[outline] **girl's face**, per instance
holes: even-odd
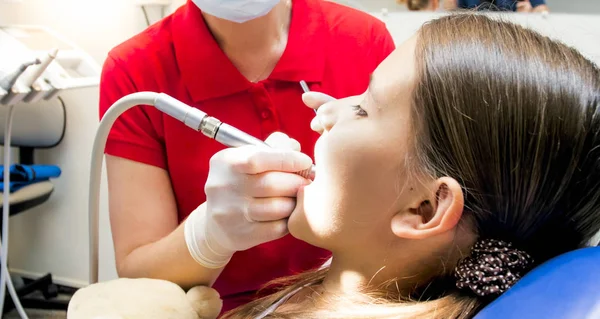
[[[390,221],[394,214],[408,206],[415,199],[411,195],[416,179],[409,177],[409,160],[412,151],[411,98],[416,76],[414,57],[416,38],[413,37],[395,50],[373,73],[369,87],[364,94],[331,102],[321,106],[311,126],[316,131],[322,134],[315,147],[315,163],[318,169],[316,180],[299,191],[297,205],[289,220],[289,229],[292,235],[311,244],[331,250],[340,245],[366,245],[391,234]]]

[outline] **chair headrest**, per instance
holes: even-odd
[[[21,103],[14,106],[11,139],[11,145],[17,147],[23,147],[46,148],[55,146],[61,141],[64,134],[66,121],[66,111],[62,100],[56,98],[48,100],[44,100],[34,103]],[[0,105],[0,145],[4,145],[4,138],[5,120],[8,113],[8,106]]]
[[[525,276],[510,289],[476,315],[475,319],[541,318],[548,319],[585,319],[600,318],[600,247],[588,247],[563,254],[537,267]]]

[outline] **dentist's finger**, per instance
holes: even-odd
[[[297,174],[291,174],[287,172],[271,171],[247,177],[247,186],[245,193],[249,196],[256,198],[289,197],[296,197],[299,189],[303,186],[308,185],[310,181]]]
[[[329,102],[333,101],[337,100],[336,99],[326,94],[318,92],[307,92],[302,95],[302,99],[305,105],[311,108],[316,110],[317,109],[322,105]]]
[[[284,133],[280,132],[274,132],[265,140],[265,144],[266,143],[273,148],[283,149],[287,149],[296,151],[300,151],[301,147],[299,142],[294,139],[290,138],[289,136]]]
[[[311,121],[310,126],[312,130],[320,134],[322,134],[324,130],[324,127],[321,122],[318,116],[315,116]]]
[[[272,241],[283,237],[288,234],[287,219],[280,220],[267,222],[259,222],[251,223],[253,229],[252,232],[251,241],[254,242],[264,243]]]
[[[286,197],[272,197],[268,198],[255,198],[250,202],[244,215],[250,222],[263,222],[281,220],[289,217],[296,205],[296,201],[294,198]]]
[[[229,148],[219,152],[219,153],[211,158],[211,167],[226,167],[231,170],[239,173],[252,175],[270,171],[274,171],[295,173],[309,168],[312,164],[312,159],[307,155],[299,152],[286,149],[266,148],[258,148],[254,146],[243,146],[235,148]]]

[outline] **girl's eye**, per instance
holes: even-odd
[[[363,109],[362,109],[360,105],[353,105],[352,107],[356,115],[363,117],[368,116],[367,112]]]

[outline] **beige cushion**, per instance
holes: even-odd
[[[42,181],[24,187],[10,194],[9,201],[10,205],[14,205],[28,201],[48,194],[52,192],[54,188],[53,183],[49,181]],[[0,207],[4,206],[3,205],[3,195],[4,194],[0,193]]]
[[[78,290],[72,297],[69,303],[67,315],[67,319],[198,319],[199,316],[188,300],[184,291],[177,285],[167,281],[152,279],[133,279],[121,278],[109,281],[97,283]]]

